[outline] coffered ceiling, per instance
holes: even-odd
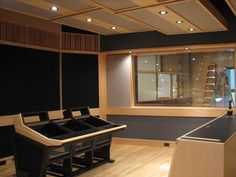
[[[149,31],[158,31],[166,35],[179,34],[184,34],[206,32],[224,31],[227,30],[227,22],[211,3],[207,0],[0,0],[0,7],[6,9],[33,16],[46,20],[97,33],[105,35],[125,33],[129,33]],[[236,9],[236,0],[225,0],[230,4],[232,11]],[[53,12],[50,8],[55,5],[59,10]]]

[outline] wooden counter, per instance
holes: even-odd
[[[224,116],[217,118],[202,126],[196,129],[177,139],[177,145],[173,157],[169,177],[236,177],[236,134],[235,136],[236,128],[236,115],[233,116]]]

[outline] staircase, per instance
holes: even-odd
[[[215,94],[216,78],[216,64],[210,64],[212,65],[208,65],[207,68],[206,78],[204,90],[203,99],[203,106],[210,107],[210,106],[214,106],[215,98]]]

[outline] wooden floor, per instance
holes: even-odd
[[[111,153],[112,159],[114,159],[116,163],[105,164],[101,166],[87,172],[79,176],[81,177],[168,177],[168,174],[171,161],[174,148],[172,147],[148,146],[131,145],[117,144],[113,144],[111,149]]]
[[[79,175],[79,177],[168,177],[168,174],[171,161],[174,148],[172,147],[154,146],[134,145],[116,144],[112,144],[111,151],[111,157],[116,161],[113,163],[108,163],[87,172],[83,174]],[[0,177],[15,177],[11,175],[4,175],[0,171]],[[51,176],[46,176],[49,177]]]

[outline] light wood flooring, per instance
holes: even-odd
[[[81,177],[168,177],[168,174],[174,148],[172,147],[149,146],[131,145],[117,144],[113,144],[111,150],[111,156],[115,161],[115,163],[108,163],[87,172],[79,176]]]
[[[83,174],[79,175],[79,177],[168,177],[168,174],[174,148],[173,147],[153,146],[137,145],[115,144],[113,142],[111,149],[111,157],[116,161],[113,163],[109,163],[102,165]],[[6,169],[0,169],[0,177],[15,177],[11,175],[6,175],[9,170],[13,171],[15,165],[11,165]]]

